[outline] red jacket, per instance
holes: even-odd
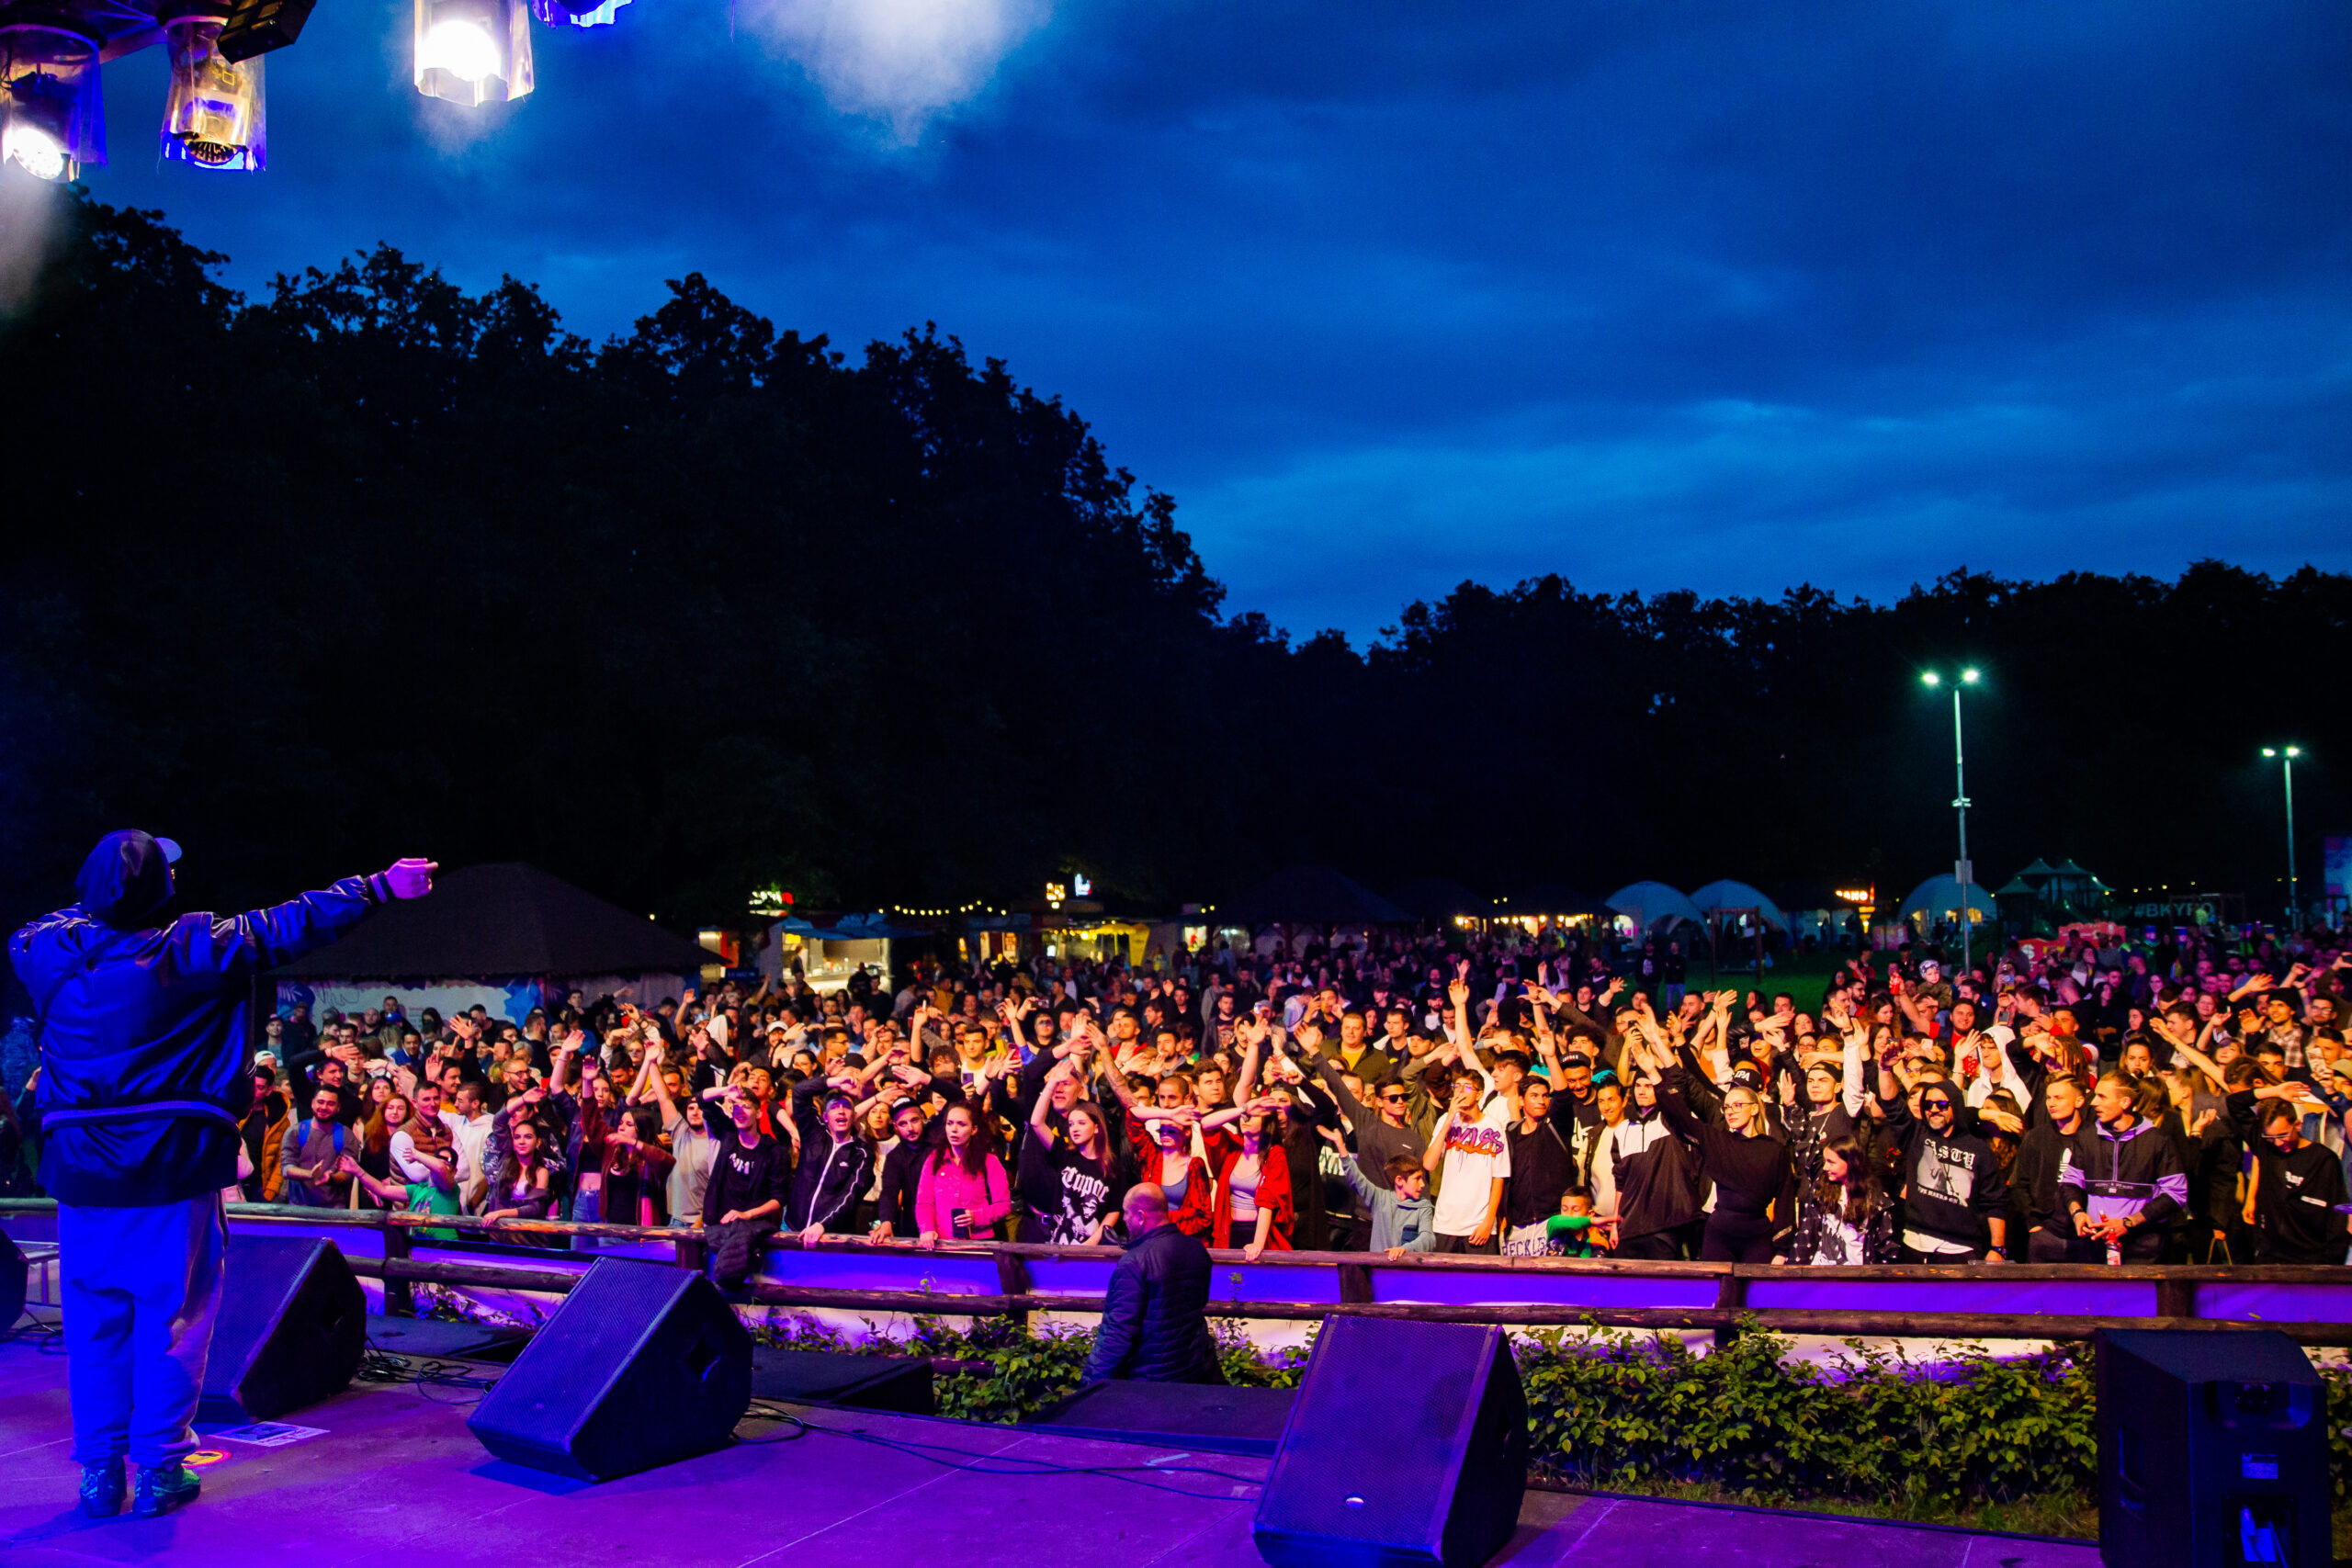
[[[1285,1153],[1282,1144],[1269,1140],[1261,1145],[1261,1170],[1255,1199],[1261,1210],[1272,1209],[1273,1216],[1267,1241],[1267,1250],[1291,1250],[1294,1202]],[[1244,1241],[1238,1244],[1233,1238],[1230,1176],[1243,1156],[1237,1145],[1220,1159],[1216,1185],[1213,1246],[1222,1248],[1246,1244],[1255,1234],[1253,1222]]]
[[[1189,1158],[1190,1170],[1182,1199],[1170,1210],[1170,1220],[1183,1234],[1205,1241],[1212,1227],[1215,1194],[1207,1166],[1198,1157]],[[1131,1110],[1125,1114],[1129,1143],[1146,1180],[1156,1179],[1165,1157],[1144,1120]]]

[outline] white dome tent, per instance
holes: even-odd
[[[1616,914],[1633,921],[1644,933],[1681,922],[1704,926],[1705,913],[1685,895],[1667,885],[1649,880],[1625,886],[1602,900]]]
[[[1695,890],[1690,897],[1690,901],[1704,913],[1713,914],[1721,910],[1753,910],[1767,925],[1786,932],[1791,929],[1788,919],[1773,900],[1751,885],[1733,880],[1718,880]]]
[[[1951,874],[1928,877],[1911,891],[1898,909],[1896,919],[1907,922],[1923,916],[1930,921],[1958,920],[1962,908],[1962,886]],[[1971,883],[1966,891],[1966,906],[1973,915],[1973,923],[1996,917],[1996,908],[1992,895],[1980,885]]]

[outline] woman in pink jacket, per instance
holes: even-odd
[[[951,1105],[944,1117],[944,1142],[922,1165],[915,1207],[919,1246],[933,1246],[944,1235],[954,1239],[994,1239],[995,1226],[1010,1213],[1011,1201],[1005,1167],[989,1147],[993,1134],[967,1104]]]

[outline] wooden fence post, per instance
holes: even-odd
[[[1735,1271],[1736,1265],[1719,1276],[1715,1306],[1718,1311],[1729,1313],[1743,1313],[1747,1307],[1747,1280]],[[1736,1325],[1727,1324],[1713,1330],[1713,1345],[1719,1350],[1728,1348],[1738,1336],[1739,1330]]]
[[[1023,1258],[1010,1249],[999,1248],[996,1252],[996,1264],[1001,1294],[1007,1297],[1023,1297],[1031,1292],[1031,1280]],[[1024,1327],[1028,1325],[1030,1314],[1026,1308],[1017,1308],[1008,1312],[1006,1315],[1014,1323]]]
[[[408,1262],[412,1255],[412,1237],[407,1228],[387,1223],[381,1229],[386,1267],[384,1274],[384,1312],[386,1316],[413,1317],[414,1314],[413,1280],[404,1277],[397,1277],[393,1264]]]

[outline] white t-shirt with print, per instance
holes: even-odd
[[[1467,1235],[1475,1233],[1487,1215],[1494,1179],[1510,1177],[1509,1108],[1499,1096],[1492,1098],[1476,1119],[1454,1119],[1447,1128],[1432,1228],[1439,1235]]]

